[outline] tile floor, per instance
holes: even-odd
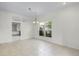
[[[79,56],[79,50],[69,48],[60,46],[58,45],[52,44],[48,42],[39,40],[31,39],[27,39],[29,40],[20,40],[10,43],[0,44],[0,55],[3,56]]]

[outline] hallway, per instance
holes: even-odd
[[[63,47],[58,45],[52,44],[48,42],[39,40],[31,39],[27,40],[21,40],[14,42],[10,43],[0,44],[0,55],[4,56],[5,55],[6,56],[7,55],[11,56],[9,55],[16,56],[38,56],[36,55],[41,56],[79,56],[79,50],[77,50],[69,48]]]

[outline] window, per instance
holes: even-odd
[[[39,36],[50,37],[52,37],[52,21],[47,21],[49,22],[42,22],[40,23],[39,32]]]

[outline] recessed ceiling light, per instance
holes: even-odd
[[[66,2],[63,2],[63,5],[66,5]]]
[[[31,11],[31,8],[28,8],[29,11]]]

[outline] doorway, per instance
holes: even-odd
[[[12,35],[13,39],[18,40],[20,39],[21,35],[21,30],[20,26],[21,28],[21,23],[16,22],[12,22]]]

